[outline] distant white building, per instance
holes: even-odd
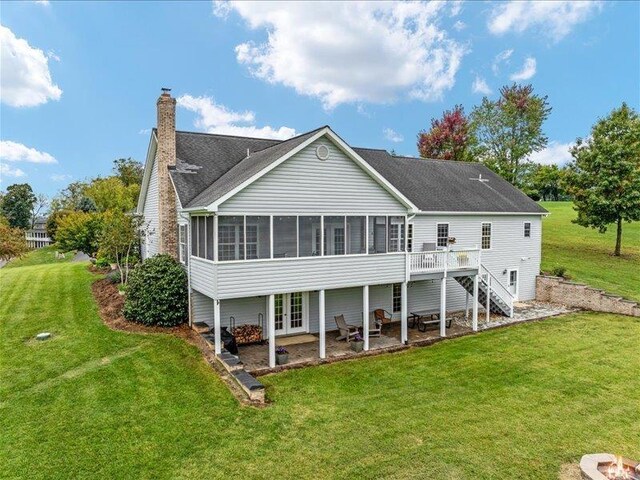
[[[47,235],[46,229],[47,217],[38,217],[35,221],[32,229],[27,230],[25,234],[27,243],[29,247],[35,249],[44,247],[49,245],[53,243],[52,239]]]

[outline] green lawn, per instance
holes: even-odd
[[[542,202],[543,206],[551,213],[543,222],[542,271],[549,271],[556,266],[563,266],[567,268],[567,273],[573,280],[585,283],[640,302],[640,222],[628,223],[623,224],[622,257],[612,256],[615,244],[615,227],[600,235],[597,230],[582,227],[570,221],[577,217],[570,202]]]
[[[579,314],[487,332],[405,352],[282,373],[264,378],[272,404],[263,410],[239,405],[196,349],[171,336],[130,334],[108,330],[101,322],[89,290],[93,277],[83,263],[62,263],[0,270],[0,376],[0,478],[414,478],[481,479],[488,478],[555,479],[563,463],[576,462],[583,453],[609,451],[640,459],[640,391],[638,387],[640,320],[615,315]],[[53,331],[54,339],[37,343],[32,337],[40,331]]]
[[[69,262],[74,256],[74,252],[65,253],[65,259],[55,259],[55,252],[59,250],[53,244],[52,246],[45,247],[31,251],[26,255],[24,257],[11,260],[4,268],[14,268],[33,265],[38,265],[56,263],[62,263]]]

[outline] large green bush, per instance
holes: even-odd
[[[124,308],[124,316],[129,320],[147,325],[174,326],[186,321],[188,314],[188,297],[187,276],[183,267],[169,255],[156,255],[139,266],[130,274]]]

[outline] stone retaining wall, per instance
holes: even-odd
[[[536,279],[536,300],[543,302],[553,303],[595,311],[628,315],[631,316],[640,317],[640,304],[623,298],[619,296],[608,294],[605,291],[593,288],[586,285],[569,281],[559,277],[547,276],[538,276]]]

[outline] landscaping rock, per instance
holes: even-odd
[[[51,338],[52,334],[48,332],[43,332],[36,335],[36,339],[42,341],[47,340]]]

